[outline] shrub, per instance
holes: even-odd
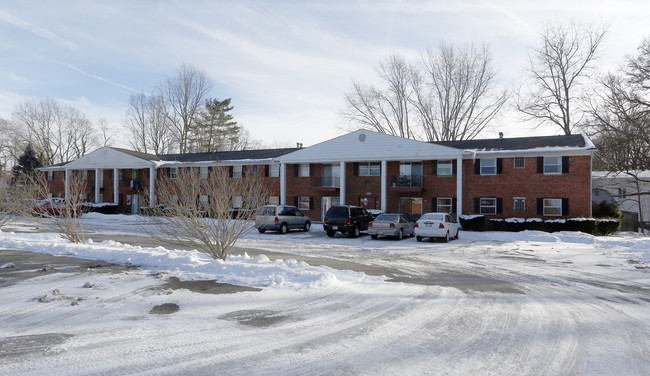
[[[595,225],[595,233],[598,235],[609,235],[618,232],[620,228],[621,224],[621,219],[598,219]]]
[[[472,231],[485,231],[486,225],[485,215],[461,215],[459,220],[463,230]]]

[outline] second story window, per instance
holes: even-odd
[[[438,160],[437,163],[437,175],[442,176],[446,176],[453,175],[453,165],[451,160]]]
[[[298,167],[298,177],[309,177],[310,175],[310,165],[308,164],[300,164]]]
[[[203,179],[208,179],[209,175],[209,167],[205,166],[201,166],[203,167],[200,167],[200,178]]]
[[[272,177],[279,177],[280,175],[280,164],[271,164],[269,167],[269,176]]]
[[[235,178],[242,178],[243,174],[242,173],[243,170],[242,165],[237,165],[233,166],[233,172],[232,177]]]
[[[481,159],[480,162],[480,174],[483,175],[496,175],[497,173],[497,160],[494,158],[490,159]]]
[[[514,160],[514,168],[518,169],[523,168],[525,168],[525,158],[523,157],[515,157]]]
[[[379,162],[362,162],[358,164],[358,175],[361,176],[380,176],[380,171],[381,171]]]
[[[177,177],[178,172],[176,167],[173,167],[169,168],[169,178],[172,179],[176,179]]]
[[[411,186],[415,187],[422,186],[422,162],[400,162],[400,173],[398,181],[398,186]]]
[[[560,157],[544,157],[544,174],[561,174],[562,172],[562,158]]]

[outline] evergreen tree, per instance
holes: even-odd
[[[235,108],[231,105],[231,97],[222,101],[212,98],[206,100],[204,109],[201,114],[199,122],[194,127],[192,137],[192,145],[195,152],[209,152],[229,150],[233,150],[239,142],[241,128],[234,119],[233,115],[229,112]]]
[[[23,154],[19,158],[16,165],[12,169],[13,177],[14,181],[23,174],[34,174],[38,168],[44,166],[34,150],[31,144],[28,144]]]

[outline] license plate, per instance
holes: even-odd
[[[338,226],[332,226],[333,231],[334,230],[338,230]]]
[[[432,224],[430,223],[425,223],[425,227],[432,227]]]

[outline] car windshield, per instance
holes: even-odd
[[[380,222],[398,222],[398,215],[396,214],[380,214],[375,220],[375,221]]]
[[[444,217],[444,215],[442,214],[425,214],[419,219],[422,220],[431,220],[442,221]]]
[[[348,208],[346,207],[332,207],[326,212],[326,217],[330,219],[347,219],[348,217]]]

